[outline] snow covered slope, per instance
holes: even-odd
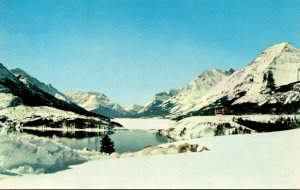
[[[229,75],[234,71],[232,69],[226,72],[226,73],[216,69],[212,69],[204,72],[193,80],[178,90],[172,90],[168,93],[161,93],[156,95],[140,112],[140,116],[169,116],[173,117],[181,114],[190,110],[198,104],[199,99],[207,93],[211,89],[221,81]]]
[[[70,91],[66,93],[66,94],[71,101],[88,110],[95,113],[114,118],[115,117],[126,117],[127,113],[127,111],[123,109],[120,105],[113,102],[104,94],[103,93],[91,92],[80,92]]]
[[[41,90],[48,93],[61,100],[63,100],[69,102],[71,101],[64,95],[64,94],[60,92],[56,89],[50,84],[46,85],[45,83],[41,82],[35,78],[31,76],[27,73],[21,69],[19,68],[15,68],[17,69],[12,69],[11,72],[21,81],[27,86],[29,87],[31,83],[37,87]]]
[[[232,73],[230,71],[227,75],[226,73],[216,69],[212,69],[204,72],[196,78],[186,85],[180,89],[179,93],[175,96],[169,99],[162,104],[162,107],[168,107],[173,104],[171,111],[170,109],[170,114],[174,116],[179,115],[182,113],[190,110],[198,104],[199,99],[203,97],[207,92],[215,86],[221,81],[229,75]]]
[[[20,128],[25,127],[35,128],[37,127],[63,129],[84,129],[88,128],[91,129],[93,128],[98,129],[109,130],[115,127],[121,127],[118,123],[103,119],[98,117],[86,116],[75,113],[74,112],[66,111],[47,106],[29,107],[31,106],[18,105],[20,106],[11,107],[4,109],[0,109],[0,115],[5,116],[4,126],[7,126]],[[2,124],[2,121],[0,121],[0,124]]]
[[[136,116],[141,109],[143,109],[143,106],[142,106],[135,104],[127,104],[123,106],[123,109],[129,114],[133,116]]]
[[[286,112],[294,113],[299,111],[300,103],[300,50],[293,47],[288,43],[284,42],[279,44],[274,45],[264,50],[260,55],[244,68],[234,73],[229,77],[225,79],[217,85],[198,101],[198,104],[190,112],[186,111],[185,114],[190,115],[212,114],[215,106],[225,106],[231,109],[236,113],[268,113],[272,112],[279,113]]]

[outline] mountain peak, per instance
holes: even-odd
[[[262,52],[265,53],[272,54],[276,54],[278,55],[284,51],[284,50],[295,49],[289,42],[280,42],[282,43],[275,44],[267,48]]]
[[[73,91],[69,91],[65,94],[70,100],[89,111],[110,117],[124,117],[126,113],[126,111],[118,104],[111,101],[105,94],[98,92],[91,92]]]
[[[226,70],[223,72],[227,75],[230,75],[236,71],[232,68],[230,68]]]
[[[11,72],[17,74],[26,75],[30,75],[23,70],[19,68],[14,68],[16,69],[12,69]]]
[[[215,68],[210,69],[206,70],[199,75],[198,76],[197,78],[206,78],[211,77],[209,78],[221,75],[225,75],[223,74],[225,73],[220,70]],[[195,80],[197,80],[195,79],[192,81],[190,82],[193,82]]]
[[[144,107],[136,104],[125,104],[123,107],[124,110],[129,111],[133,111],[138,112]]]

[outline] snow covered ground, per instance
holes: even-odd
[[[190,117],[183,119],[164,129],[161,133],[173,139],[178,140],[184,140],[203,137],[214,136],[214,132],[218,125],[219,124],[229,123],[232,127],[230,129],[226,129],[226,134],[233,131],[235,128],[240,127],[244,127],[232,121],[233,115],[218,115],[216,116],[200,116]]]
[[[45,138],[36,137],[29,135],[6,135],[3,131],[0,140],[0,188],[300,188],[300,167],[299,163],[300,157],[300,128],[287,131],[211,137],[183,140],[172,143],[178,145],[186,142],[208,147],[209,151],[177,154],[171,151],[165,155],[159,155],[141,157],[141,152],[133,153],[126,153],[118,156],[113,154],[111,158],[98,152],[82,151],[76,151]],[[157,130],[176,125],[180,126],[193,125],[203,122],[213,120],[217,122],[232,122],[232,116],[210,116],[208,117],[197,117],[181,120],[182,123],[169,120],[155,119],[114,119],[128,129]],[[262,121],[276,116],[256,115],[250,119]],[[160,147],[167,147],[171,144],[164,144]],[[19,174],[27,174],[20,176],[14,176]],[[46,172],[57,172],[44,174]],[[84,164],[73,165],[79,163]]]
[[[72,169],[62,171],[50,174],[18,176],[11,176],[0,180],[0,187],[3,188],[300,188],[300,166],[299,162],[300,158],[300,129],[296,129],[286,131],[266,133],[201,138],[186,141],[176,142],[177,145],[184,142],[195,143],[206,146],[211,150],[203,152],[165,155],[144,157],[120,158],[90,161],[80,165],[71,166]]]

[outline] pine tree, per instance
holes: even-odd
[[[105,135],[100,142],[101,146],[100,148],[100,152],[111,154],[111,153],[115,152],[113,140],[112,142],[111,138],[107,135]]]

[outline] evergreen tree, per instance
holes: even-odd
[[[101,152],[110,154],[114,152],[115,152],[113,140],[112,142],[111,138],[107,135],[106,135],[101,139],[100,144],[101,144],[100,151]]]

